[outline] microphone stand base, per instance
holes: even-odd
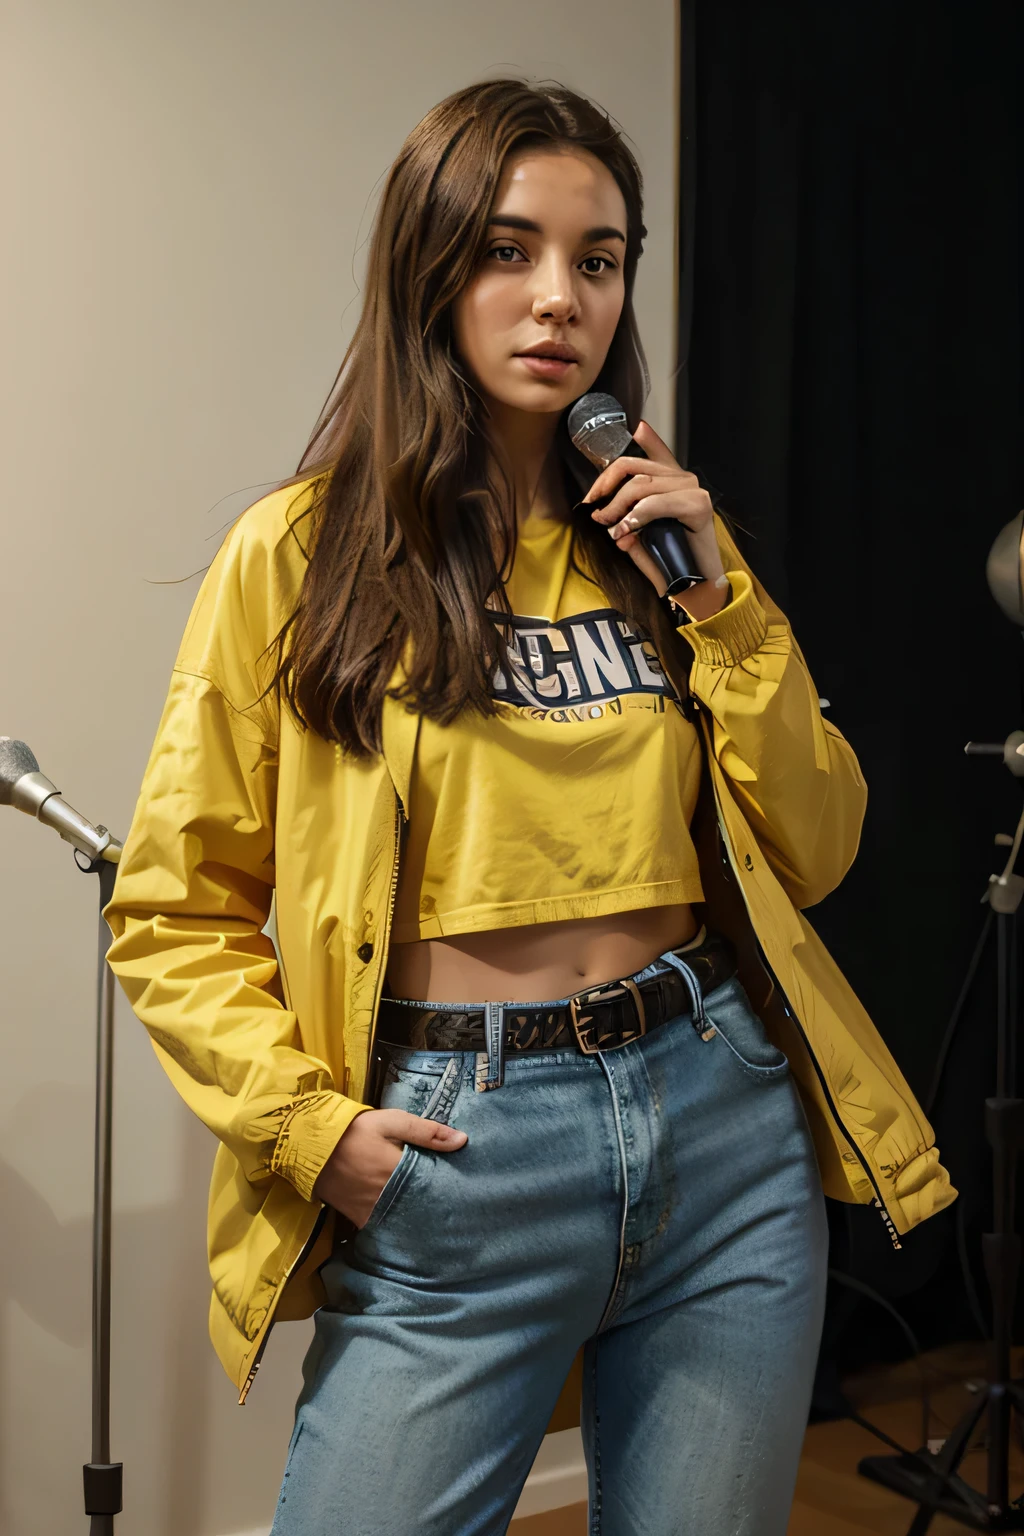
[[[923,1536],[935,1515],[942,1514],[973,1530],[985,1532],[1024,1532],[1024,1513],[1017,1507],[991,1505],[984,1494],[972,1487],[954,1472],[946,1472],[942,1466],[942,1455],[919,1449],[914,1455],[882,1455],[865,1457],[858,1464],[859,1474],[919,1505],[919,1510],[906,1536]],[[925,1463],[930,1463],[935,1469],[931,1473]]]

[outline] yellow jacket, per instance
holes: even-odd
[[[266,649],[295,605],[305,565],[306,522],[291,526],[309,499],[309,483],[273,492],[248,510],[233,527],[203,582],[185,633],[106,918],[114,936],[108,956],[167,1073],[186,1102],[219,1138],[209,1200],[212,1341],[243,1402],[274,1319],[308,1317],[323,1300],[316,1271],[328,1252],[330,1233],[311,1191],[320,1169],[361,1104],[370,1043],[382,984],[418,719],[392,699],[384,706],[382,755],[352,760],[264,698]],[[731,934],[741,953],[741,976],[766,1025],[789,1057],[812,1128],[825,1192],[839,1199],[876,1204],[894,1239],[955,1198],[928,1124],[865,1012],[800,910],[820,900],[842,879],[856,852],[867,793],[855,756],[839,732],[821,717],[817,695],[789,629],[719,523],[718,532],[735,599],[723,613],[681,630],[696,652],[691,675],[710,765],[694,824],[710,922]],[[277,948],[265,931],[275,897]]]

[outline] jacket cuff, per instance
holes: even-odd
[[[302,1097],[288,1113],[280,1129],[271,1161],[271,1170],[287,1179],[307,1201],[314,1200],[313,1186],[341,1136],[358,1114],[371,1107],[333,1091]]]
[[[733,598],[719,612],[701,620],[692,620],[679,627],[679,633],[689,641],[699,663],[710,667],[725,668],[734,666],[756,653],[763,643],[768,629],[767,617],[754,589],[750,575],[744,570],[727,571]]]

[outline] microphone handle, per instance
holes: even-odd
[[[645,525],[639,534],[641,542],[654,561],[667,584],[667,595],[672,596],[706,579],[696,566],[683,524],[673,518],[659,518]],[[649,457],[635,439],[631,438],[619,456],[645,458]],[[604,506],[611,500],[610,495],[591,505]]]
[[[115,863],[119,861],[122,845],[104,826],[95,826],[66,802],[55,785],[39,771],[23,774],[11,787],[9,804],[56,830],[62,839],[68,842],[92,862],[102,858],[106,862]]]
[[[642,543],[667,581],[666,595],[671,597],[707,579],[696,567],[683,525],[675,519],[659,518],[647,525],[640,535]]]

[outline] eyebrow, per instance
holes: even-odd
[[[542,227],[537,222],[518,215],[508,214],[495,216],[488,220],[489,226],[497,226],[542,234]],[[583,232],[582,238],[585,244],[603,240],[616,239],[626,244],[626,236],[614,226],[596,226]]]

